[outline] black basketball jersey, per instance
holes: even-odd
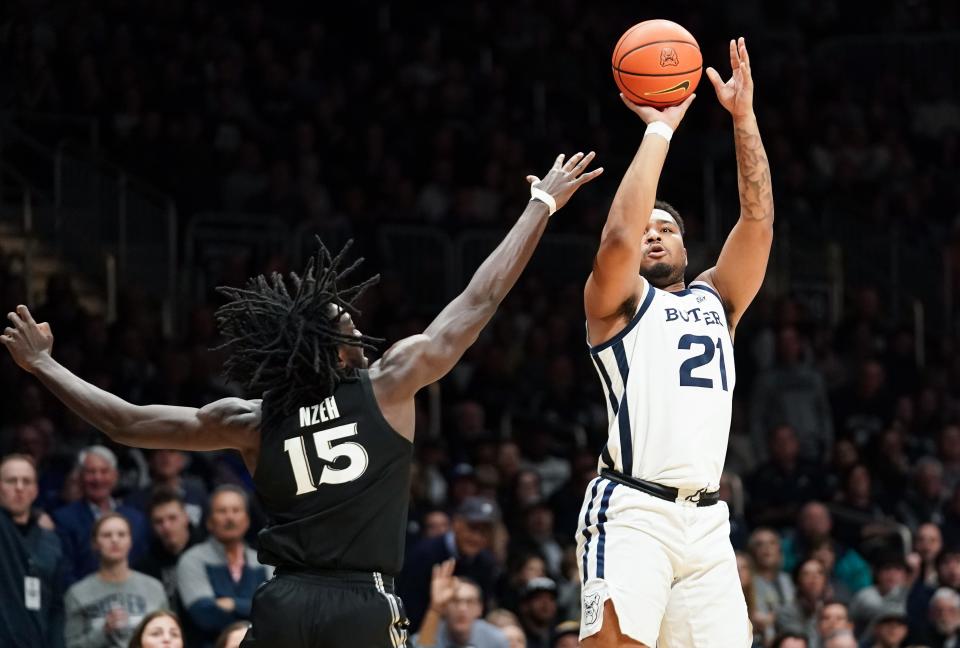
[[[351,570],[397,574],[402,567],[413,445],[390,426],[379,409],[367,370],[360,370],[355,378],[341,382],[333,394],[317,403],[303,403],[296,413],[264,426],[254,483],[269,523],[259,534],[259,561],[270,565],[325,570]]]

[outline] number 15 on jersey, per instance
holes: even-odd
[[[316,449],[316,456],[326,463],[320,473],[319,480],[314,480],[307,454],[305,435],[284,440],[284,450],[288,456],[296,482],[298,495],[316,491],[318,486],[325,484],[341,484],[357,480],[368,467],[369,459],[366,449],[358,443],[349,441],[333,445],[335,441],[357,435],[357,422],[317,431],[311,435]],[[336,468],[332,465],[341,457],[347,458],[346,465]]]

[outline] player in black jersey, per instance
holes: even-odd
[[[227,377],[241,382],[256,399],[226,398],[197,409],[162,405],[135,406],[82,380],[51,358],[53,336],[47,323],[36,323],[25,305],[8,314],[10,322],[0,339],[20,366],[34,375],[66,405],[116,442],[136,447],[193,450],[235,449],[241,453],[270,522],[259,536],[259,560],[277,566],[276,576],[258,589],[252,603],[252,626],[243,643],[244,648],[376,648],[406,644],[406,621],[400,601],[393,594],[392,577],[402,566],[414,428],[414,394],[447,374],[480,333],[529,261],[550,215],[603,169],[586,172],[594,154],[577,154],[565,163],[562,154],[543,180],[529,175],[532,199],[504,240],[477,270],[466,289],[420,334],[399,341],[368,368],[363,351],[375,341],[356,330],[354,301],[373,279],[345,289],[341,284],[357,264],[341,270],[342,253],[333,259],[323,247],[302,276],[256,278],[244,289],[225,289],[230,301],[218,311],[219,324],[232,353],[225,366]]]

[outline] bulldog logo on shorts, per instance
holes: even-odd
[[[599,593],[594,593],[584,598],[583,605],[584,622],[586,626],[591,626],[597,621],[600,611],[600,607],[601,601]]]
[[[679,66],[679,57],[675,50],[671,47],[665,47],[661,49],[660,56],[660,67],[675,66]]]

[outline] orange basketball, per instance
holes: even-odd
[[[612,64],[615,82],[626,97],[635,103],[663,107],[679,104],[696,89],[702,73],[702,56],[696,40],[685,28],[671,21],[658,19],[641,22],[627,30],[617,43],[613,53]]]

